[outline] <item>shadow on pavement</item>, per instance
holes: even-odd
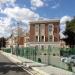
[[[0,62],[0,73],[6,74],[7,73],[10,71],[20,72],[24,72],[24,70],[20,67],[19,67],[13,63],[9,62]]]

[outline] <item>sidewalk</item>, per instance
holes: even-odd
[[[24,63],[22,64],[28,67],[32,67],[32,69],[40,73],[40,75],[75,75],[75,74],[74,74],[71,72],[61,69],[51,66],[49,66],[45,64],[38,63],[28,59],[14,55],[13,55],[9,53],[3,52],[1,50],[1,54],[6,55],[4,56],[8,57],[8,59],[15,63]]]

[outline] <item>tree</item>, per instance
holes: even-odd
[[[6,39],[3,37],[1,37],[0,40],[0,48],[3,47],[7,46],[6,45]]]
[[[70,21],[67,21],[66,24],[66,29],[64,33],[64,35],[68,36],[64,39],[63,39],[66,43],[68,45],[73,48],[75,45],[75,18]]]

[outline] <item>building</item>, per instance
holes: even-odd
[[[60,46],[60,34],[59,36],[60,28],[60,20],[58,19],[52,19],[48,20],[45,20],[31,21],[29,27],[30,25],[30,29],[28,33],[25,32],[21,29],[23,28],[17,27],[19,28],[15,29],[12,35],[12,37],[10,37],[7,41],[7,46],[11,47],[12,45],[14,47],[19,44],[19,47],[30,47],[31,46],[36,47],[36,46],[40,48],[48,48],[49,45],[50,47],[50,45],[54,47],[56,47]]]
[[[60,39],[60,47],[63,48],[69,48],[69,45],[66,45],[65,41],[62,39]]]
[[[24,38],[25,32],[21,30],[23,29],[19,27],[15,29],[13,30],[15,31],[13,31],[11,36],[8,38],[7,39],[6,43],[6,47],[10,48],[11,47],[15,48],[18,44],[20,48],[21,47],[24,47]]]
[[[10,48],[13,47],[14,48],[18,45],[20,45],[18,46],[22,48],[23,47],[27,47],[29,45],[27,44],[29,41],[29,33],[24,33],[24,35],[22,36],[14,36],[14,35],[8,38],[7,37],[6,44],[6,48]]]
[[[25,33],[24,40],[24,47],[28,47],[29,37],[29,32],[27,33]]]
[[[11,40],[12,39],[6,39],[6,48],[10,48]]]
[[[11,35],[10,37],[6,39],[6,48],[9,48],[17,46],[16,45],[15,41]]]
[[[60,39],[60,34],[59,36],[60,28],[60,20],[58,19],[51,19],[49,20],[45,20],[31,21],[30,24],[30,33],[29,38],[30,38],[29,42],[30,41],[28,44],[30,45],[28,46],[35,46],[33,47],[37,46],[41,48],[42,47],[43,48],[44,47],[48,47],[50,45],[55,46],[59,46],[60,42],[59,43]]]

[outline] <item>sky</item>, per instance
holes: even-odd
[[[3,37],[7,37],[10,36],[11,32],[11,30],[12,30],[16,27],[17,23],[18,22],[22,23],[23,27],[25,30],[26,31],[27,31],[29,26],[28,25],[28,24],[30,20],[34,20],[43,19],[44,20],[58,18],[56,19],[60,19],[60,30],[61,28],[60,34],[61,38],[65,36],[61,33],[65,30],[65,23],[66,21],[70,21],[71,20],[74,15],[75,17],[75,0],[0,0],[0,37],[5,36]]]

